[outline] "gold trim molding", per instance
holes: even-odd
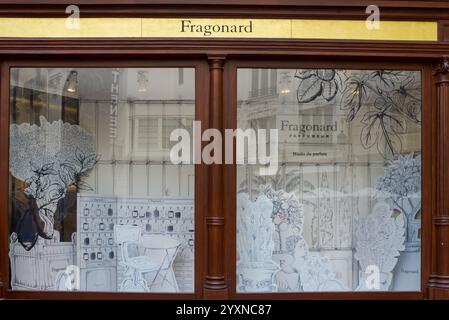
[[[438,41],[438,26],[436,21],[380,21],[380,29],[367,29],[364,20],[322,20],[300,19],[224,19],[202,18],[80,18],[80,29],[72,29],[66,28],[66,18],[0,18],[0,38],[7,38],[261,38],[284,39],[319,39],[374,40],[413,41]]]

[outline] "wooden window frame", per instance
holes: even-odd
[[[0,270],[3,278],[9,279],[9,246],[8,242],[9,226],[9,137],[10,111],[10,81],[9,77],[11,68],[18,68],[22,67],[35,68],[55,67],[64,68],[175,68],[183,67],[188,68],[195,68],[195,119],[202,122],[203,127],[207,128],[208,124],[207,111],[206,107],[208,95],[202,92],[202,88],[208,87],[208,76],[207,63],[201,60],[193,59],[161,60],[150,59],[141,61],[136,60],[127,62],[120,60],[93,60],[88,62],[70,61],[44,61],[40,60],[4,61],[1,66],[0,99],[1,106],[0,115],[0,132],[2,132],[2,144],[0,152],[0,174],[2,178],[0,186],[1,193],[0,198],[0,211],[7,213],[0,215],[0,230],[1,238],[0,245],[1,261]],[[194,293],[134,293],[112,292],[67,292],[49,291],[11,290],[7,288],[9,280],[5,281],[4,295],[6,299],[131,299],[180,299],[191,300],[200,298],[204,266],[201,262],[204,255],[204,228],[202,223],[207,205],[207,166],[198,163],[195,167],[195,196],[194,200],[195,216],[195,248]]]
[[[383,292],[299,292],[277,293],[236,293],[236,237],[226,237],[225,256],[230,257],[227,261],[226,268],[230,285],[229,290],[231,298],[236,299],[363,299],[422,299],[426,298],[430,268],[430,255],[432,239],[430,231],[432,207],[431,198],[426,196],[425,191],[432,188],[432,169],[431,154],[432,138],[429,132],[432,127],[432,116],[431,89],[432,74],[429,66],[421,63],[381,62],[354,61],[350,62],[314,60],[299,60],[281,61],[265,60],[251,61],[246,60],[228,60],[225,72],[225,99],[224,108],[228,111],[224,118],[226,128],[236,129],[237,121],[237,69],[242,68],[267,68],[296,69],[304,68],[321,69],[333,69],[376,70],[380,69],[401,70],[413,70],[421,72],[422,94],[422,118],[421,135],[422,157],[422,214],[421,263],[421,287],[419,291],[411,292],[397,292],[393,291]],[[224,189],[229,190],[227,194],[227,200],[224,207],[227,224],[225,234],[236,234],[237,165],[225,166],[225,174]]]

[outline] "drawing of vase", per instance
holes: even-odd
[[[415,291],[420,290],[421,273],[420,275],[421,255],[420,231],[421,227],[421,210],[419,206],[411,209],[405,215],[407,222],[407,236],[405,244],[404,242],[405,249],[398,258],[398,262],[394,270],[394,274],[392,286],[392,289],[396,291]]]
[[[279,269],[278,265],[273,261],[272,256],[274,249],[273,235],[275,228],[271,215],[273,208],[272,202],[264,195],[260,195],[255,202],[250,200],[248,194],[239,194],[238,203],[237,226],[237,239],[238,261],[237,266],[238,286],[238,291],[243,292],[269,292],[276,291],[277,287],[273,282],[273,276]]]
[[[239,291],[244,292],[277,292],[277,287],[274,283],[273,279],[274,275],[280,268],[273,262],[266,262],[250,265],[237,265],[239,282]]]

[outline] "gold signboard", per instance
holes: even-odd
[[[365,40],[425,41],[437,41],[437,22],[411,21],[380,21],[380,29],[368,29],[363,20],[318,20],[296,19],[232,19],[190,18],[80,18],[80,29],[71,29],[66,26],[66,19],[62,18],[0,18],[0,37],[5,38],[143,38],[258,38],[281,39],[332,39]]]

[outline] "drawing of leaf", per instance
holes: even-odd
[[[402,151],[402,142],[397,131],[394,126],[398,125],[403,130],[403,126],[402,122],[390,115],[385,114],[379,119],[382,136],[382,138],[378,140],[377,147],[380,154],[386,159],[393,159],[396,154],[400,154]]]
[[[365,103],[368,98],[367,86],[364,78],[358,77],[353,77],[348,79],[348,82],[346,83],[346,87],[343,92],[342,97],[340,104],[341,110],[348,110],[347,120],[350,121],[354,120],[355,117],[361,108],[363,103]]]
[[[386,159],[394,158],[394,155],[401,153],[402,147],[402,142],[395,127],[397,127],[403,130],[404,126],[403,122],[394,116],[384,112],[378,112],[372,111],[365,114],[362,122],[364,125],[360,135],[362,146],[367,149],[371,148],[375,143],[380,154]]]
[[[409,101],[405,106],[405,112],[409,118],[410,118],[416,122],[420,122],[421,106],[420,102],[418,101]]]
[[[313,75],[309,77],[301,80],[300,84],[298,85],[297,94],[297,99],[299,103],[305,103],[310,102],[314,100],[322,93],[322,89],[321,82],[317,76]]]
[[[64,163],[60,165],[60,168],[58,173],[61,181],[65,187],[67,187],[73,183],[75,177],[76,169],[72,164],[66,163]]]
[[[296,70],[295,75],[294,77],[300,79],[307,79],[313,76],[315,76],[315,70],[313,69],[299,69],[301,70]]]
[[[383,96],[376,98],[376,99],[374,103],[374,107],[380,111],[383,111],[387,109],[391,106],[391,103],[384,97]]]
[[[374,112],[369,112],[364,115],[362,122],[364,126],[362,129],[360,137],[362,145],[365,149],[368,149],[378,142],[379,139],[380,125],[378,113]]]
[[[375,85],[379,92],[389,91],[393,89],[397,83],[401,83],[404,79],[408,77],[408,73],[400,71],[384,70],[374,70],[369,76],[370,80],[375,82]]]
[[[336,72],[335,70],[331,69],[319,69],[317,70],[316,71],[316,76],[321,80],[328,82],[334,79]]]
[[[335,79],[329,82],[325,81],[322,82],[322,95],[325,100],[329,102],[330,101],[335,97],[338,91],[338,84],[336,80]]]

